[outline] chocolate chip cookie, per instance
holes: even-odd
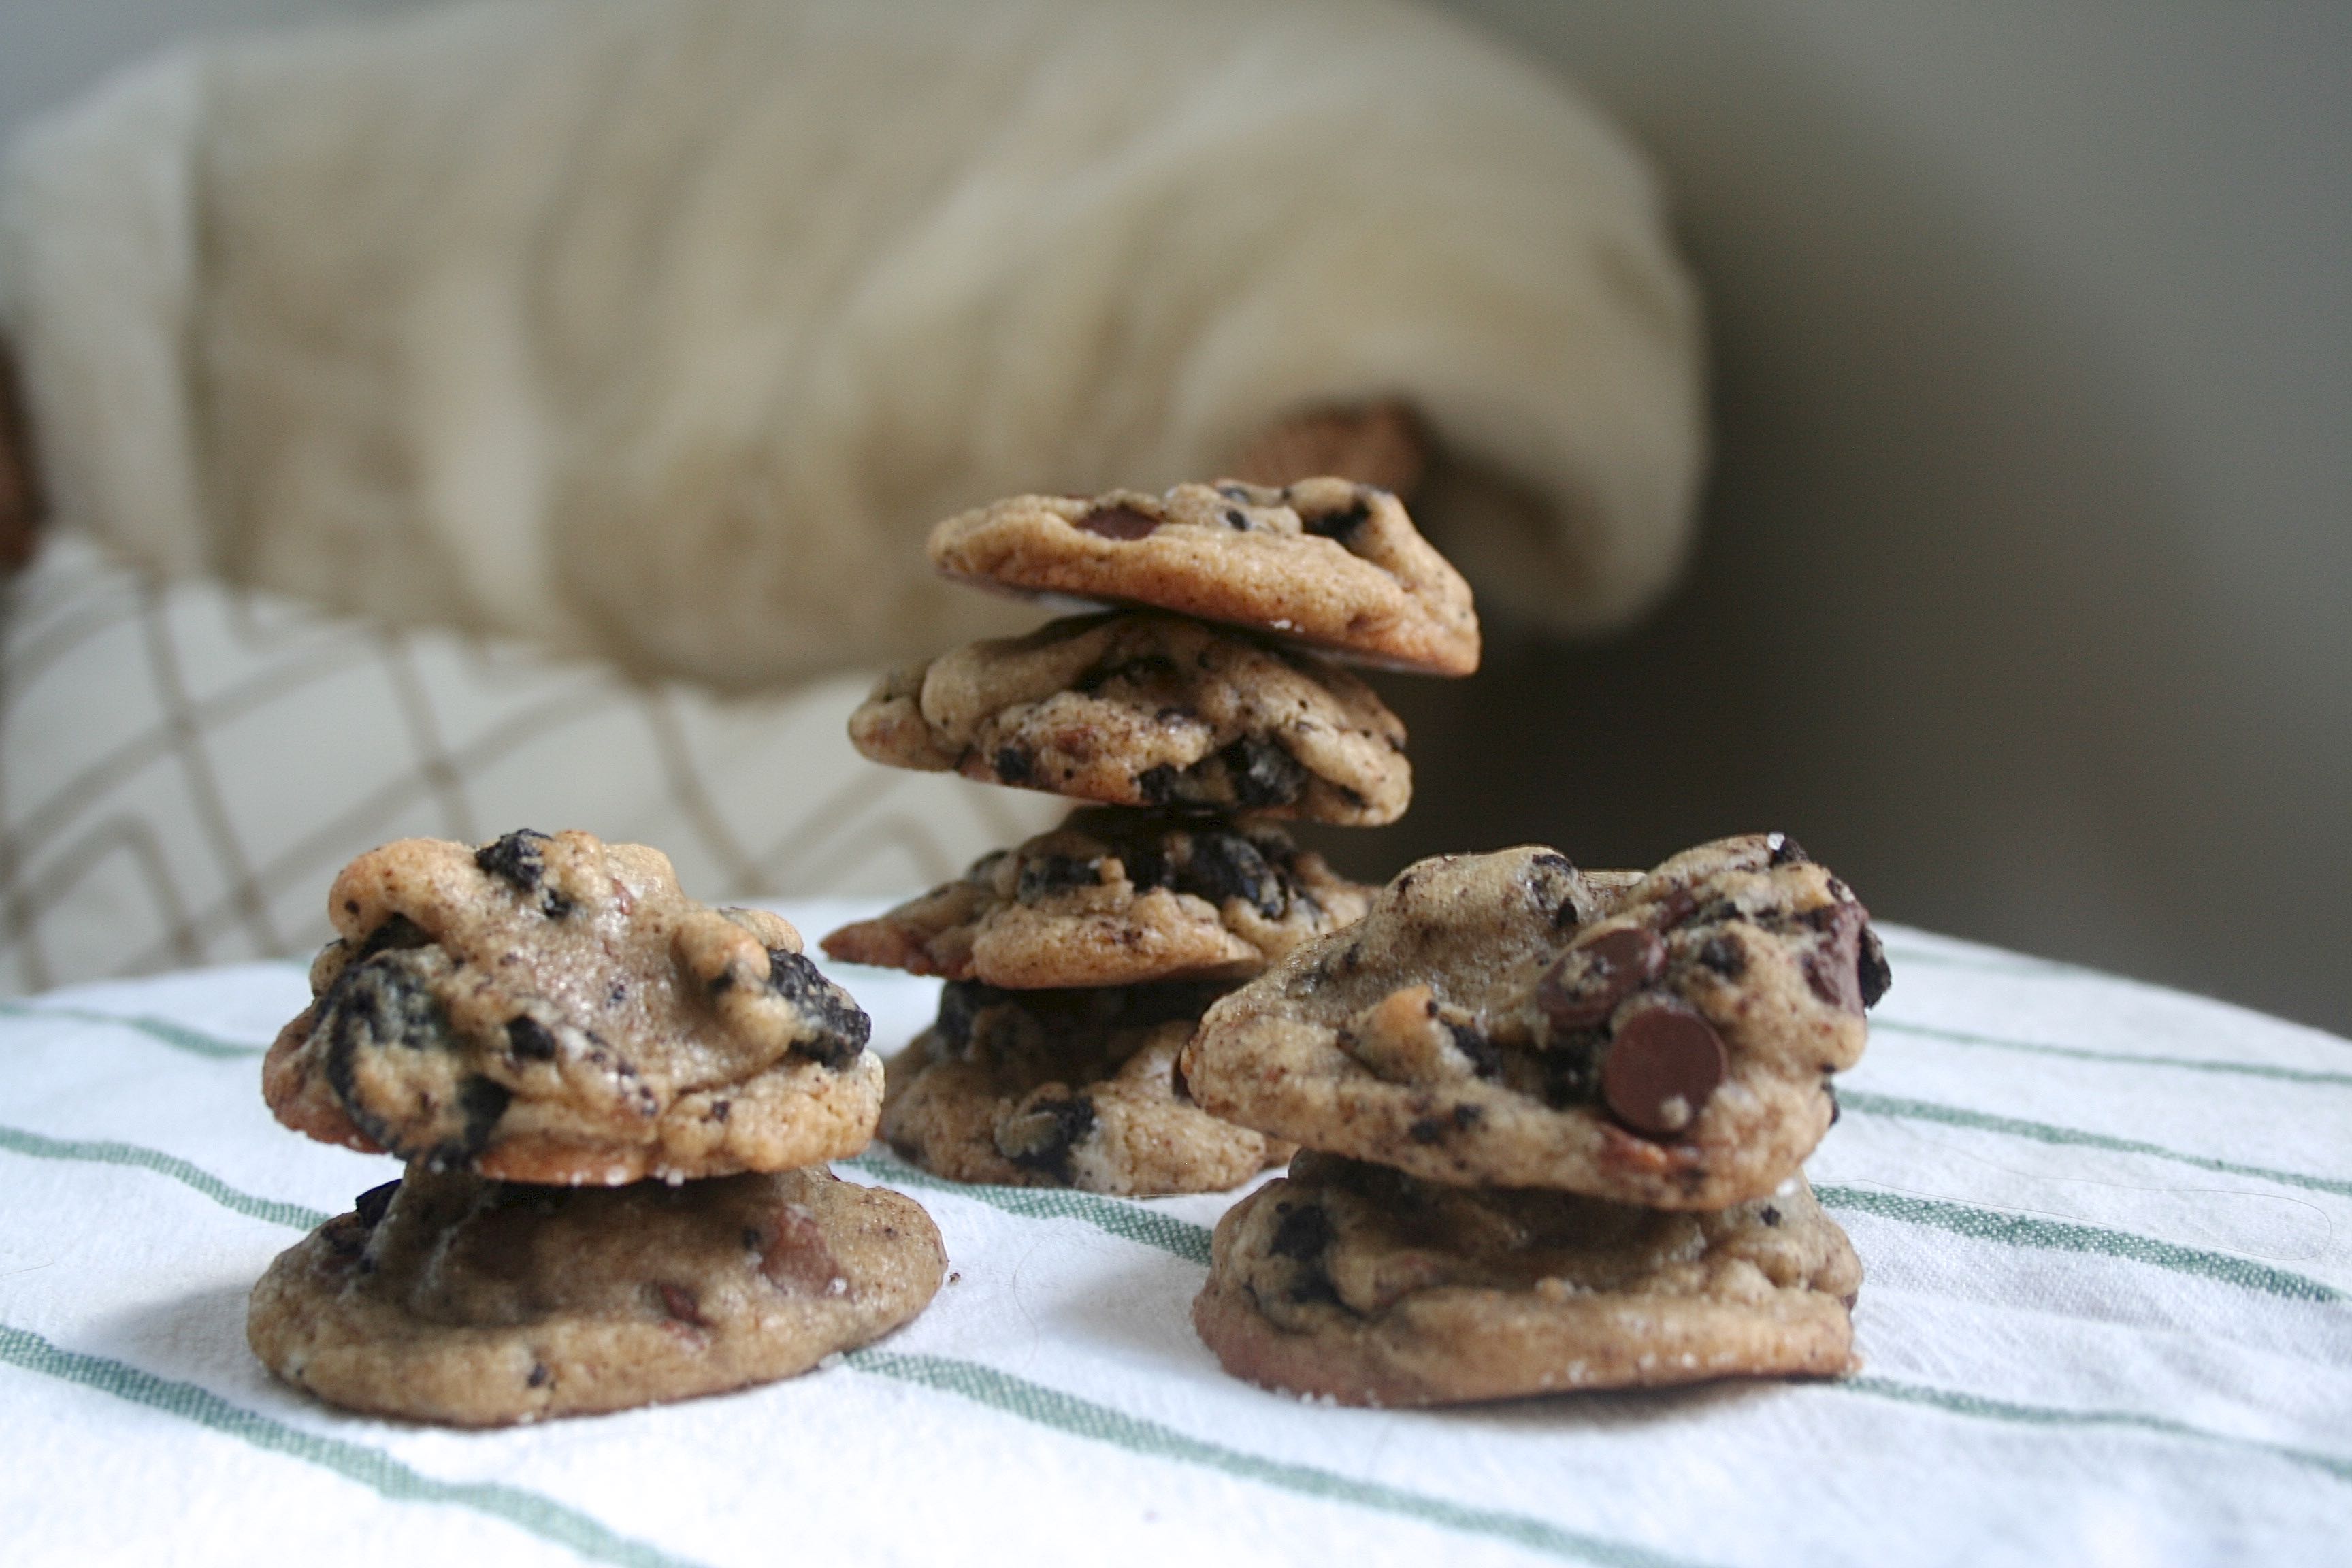
[[[1173,1068],[1200,1013],[1221,987],[1180,984],[1111,989],[1010,992],[967,982],[945,986],[937,1022],[892,1062],[881,1134],[904,1156],[935,1173],[965,1182],[1034,1186],[1070,1186],[1107,1194],[1140,1194],[1223,1190],[1290,1156],[1291,1145],[1213,1118],[1192,1103]]]
[[[1279,1178],[1240,1201],[1215,1227],[1210,1279],[1193,1305],[1195,1328],[1229,1373],[1279,1391],[1364,1405],[1427,1405],[1585,1389],[1677,1384],[1732,1376],[1842,1374],[1853,1369],[1851,1306],[1862,1269],[1845,1234],[1821,1209],[1801,1174],[1769,1194],[1719,1212],[1672,1213],[1558,1192],[1444,1186],[1338,1156],[1306,1152]]]
[[[1318,854],[1301,849],[1273,823],[1089,807],[1073,814],[1059,828],[977,861],[965,876],[871,920],[843,927],[824,938],[823,948],[832,958],[1014,988],[1117,986],[1174,979],[1246,979],[1302,942],[1360,919],[1374,889],[1339,879]]]
[[[1540,847],[1423,860],[1390,883],[1358,926],[1306,944],[1208,1011],[1181,1066],[1193,1097],[1211,1112],[1307,1146],[1390,1164],[1438,1183],[1559,1188],[1625,1203],[1683,1210],[1717,1209],[1766,1196],[1796,1172],[1836,1114],[1829,1076],[1858,1060],[1867,1038],[1864,1014],[1890,979],[1865,910],[1843,883],[1780,834],[1726,839],[1674,857],[1621,892]]]
[[[761,910],[709,909],[682,895],[667,858],[648,847],[521,830],[479,847],[406,839],[359,857],[336,879],[329,913],[339,933],[312,966],[313,1004],[282,1030],[264,1062],[264,1096],[282,1123],[323,1141],[511,1181],[606,1184],[789,1169],[855,1153],[867,1142],[878,1110],[884,1073],[866,1047],[870,1023],[848,994],[816,971],[791,924]]]
[[[1411,795],[1403,725],[1358,677],[1318,658],[1170,615],[1122,613],[1059,619],[1024,637],[979,641],[932,660],[895,669],[849,721],[851,741],[870,760],[1115,805],[1238,812],[1355,825],[1387,824],[1403,813]]]
[[[1091,499],[1049,496],[1014,497],[942,521],[929,537],[929,559],[950,575],[1013,589],[1150,605],[1296,639],[1360,662],[1443,675],[1470,675],[1479,664],[1480,637],[1470,589],[1455,570],[1418,534],[1401,503],[1389,491],[1339,479],[1318,477],[1274,489],[1236,482],[1180,484],[1160,497],[1125,489]]]
[[[376,1414],[481,1427],[710,1394],[796,1374],[828,1354],[867,1343],[918,1315],[940,1287],[946,1259],[938,1230],[919,1205],[899,1194],[843,1183],[821,1168],[609,1189],[523,1186],[412,1166],[404,1180],[371,1192],[277,1259],[253,1291],[247,1322],[250,1347],[275,1373],[339,1406]]]

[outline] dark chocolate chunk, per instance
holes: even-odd
[[[1859,904],[1843,903],[1810,911],[1805,921],[1822,932],[1821,942],[1802,958],[1802,967],[1809,987],[1825,1003],[1850,1012],[1861,1012],[1864,1005],[1864,993],[1860,973],[1861,935],[1866,925],[1866,916]]]
[[[1770,853],[1769,865],[1776,867],[1789,864],[1810,862],[1812,858],[1798,842],[1789,836],[1781,833],[1771,833],[1767,836],[1766,843]]]
[[[1118,506],[1096,510],[1078,521],[1076,527],[1098,536],[1118,541],[1131,541],[1143,538],[1154,531],[1159,525],[1158,521],[1130,507]]]
[[[355,957],[362,960],[383,952],[410,950],[429,945],[432,939],[406,915],[393,914],[367,936]]]
[[[1345,544],[1369,519],[1370,510],[1368,503],[1360,502],[1346,510],[1301,519],[1302,529],[1310,535],[1331,539]]]
[[[1443,1020],[1454,1046],[1470,1060],[1475,1075],[1482,1079],[1492,1079],[1500,1076],[1504,1066],[1502,1051],[1496,1044],[1471,1025]]]
[[[1874,1006],[1892,985],[1892,970],[1882,942],[1874,930],[1865,922],[1861,933],[1857,953],[1857,986],[1864,1009]]]
[[[1280,745],[1260,737],[1244,735],[1217,753],[1217,760],[1224,765],[1234,802],[1244,809],[1260,809],[1291,804],[1303,793],[1308,777],[1307,768]]]
[[[1058,1098],[1043,1089],[998,1125],[994,1139],[1000,1152],[1014,1165],[1043,1172],[1066,1186],[1072,1180],[1069,1161],[1073,1148],[1096,1128],[1097,1115],[1090,1100],[1064,1090]]]
[[[1537,1003],[1556,1029],[1574,1030],[1600,1027],[1625,998],[1652,983],[1665,967],[1665,945],[1657,933],[1644,927],[1628,926],[1610,931],[1571,948],[1540,978]]]
[[[534,1362],[527,1379],[527,1385],[533,1388],[545,1386],[552,1378],[551,1371],[544,1363]]]
[[[543,847],[550,840],[549,835],[524,827],[509,833],[477,850],[474,858],[478,869],[509,882],[520,891],[534,892],[540,888],[544,873]]]
[[[663,1281],[656,1286],[665,1312],[672,1319],[698,1327],[707,1328],[714,1325],[701,1314],[696,1295],[688,1288]]]
[[[1155,806],[1166,806],[1175,804],[1181,797],[1183,782],[1182,775],[1171,764],[1160,763],[1144,771],[1137,779],[1138,787],[1147,803]]]
[[[1237,531],[1247,531],[1251,525],[1245,514],[1236,509],[1229,509],[1224,514],[1224,519],[1230,527]]]
[[[836,1070],[848,1065],[865,1049],[871,1033],[871,1020],[846,992],[824,977],[813,962],[801,953],[775,948],[768,951],[770,964],[769,988],[791,1002],[813,1031],[809,1038],[794,1041],[791,1050]]]
[[[1034,761],[1033,754],[1017,746],[1005,746],[998,749],[991,760],[991,765],[1000,782],[1017,788],[1029,785],[1035,782]]]
[[[1699,963],[1727,978],[1736,979],[1744,973],[1747,964],[1747,952],[1738,937],[1727,933],[1708,938],[1698,950],[1697,958]]]
[[[1227,900],[1241,899],[1270,920],[1281,917],[1287,903],[1281,877],[1255,844],[1238,833],[1205,827],[1191,834],[1184,871],[1177,886],[1221,905]]]
[[[509,1049],[518,1058],[543,1061],[554,1059],[559,1043],[547,1028],[528,1016],[520,1016],[507,1023],[506,1031]]]
[[[1759,1210],[1759,1218],[1768,1226],[1778,1227],[1782,1222],[1782,1215],[1776,1206],[1767,1204]]]
[[[1420,1117],[1408,1125],[1408,1134],[1414,1142],[1425,1145],[1437,1143],[1444,1137],[1448,1130],[1444,1122],[1436,1117]]]
[[[1663,995],[1633,1009],[1618,1025],[1600,1067],[1603,1099],[1619,1120],[1635,1131],[1656,1138],[1682,1132],[1694,1121],[1727,1073],[1727,1058],[1721,1039],[1705,1018],[1681,1001]]]
[[[1285,1209],[1267,1245],[1272,1254],[1303,1262],[1312,1262],[1319,1258],[1336,1235],[1328,1215],[1319,1204],[1309,1203]]]
[[[402,1184],[399,1178],[361,1193],[354,1200],[354,1210],[361,1222],[371,1229],[380,1223]]]
[[[1038,856],[1024,858],[1017,879],[1015,896],[1022,903],[1034,903],[1043,898],[1075,888],[1094,887],[1101,883],[1102,857]]]

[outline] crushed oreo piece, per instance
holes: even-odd
[[[865,1048],[871,1035],[871,1020],[845,990],[826,978],[805,955],[782,949],[770,949],[769,987],[793,1005],[815,1031],[810,1038],[793,1042],[793,1051],[835,1070],[848,1066]]]
[[[1073,1149],[1094,1130],[1097,1120],[1091,1100],[1064,1091],[1066,1098],[1054,1098],[1043,1090],[997,1126],[994,1141],[1001,1154],[1013,1164],[1045,1173],[1066,1186],[1072,1180],[1070,1159]]]
[[[398,1178],[368,1190],[354,1198],[354,1211],[361,1223],[371,1230],[381,1222],[403,1184]]]

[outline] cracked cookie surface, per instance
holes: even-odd
[[[933,529],[928,546],[932,564],[951,575],[1018,590],[1150,605],[1300,641],[1352,660],[1442,675],[1468,675],[1477,668],[1481,640],[1470,590],[1456,570],[1416,531],[1402,506],[1389,491],[1339,479],[1320,477],[1277,489],[1232,482],[1180,484],[1160,496],[1122,489],[1092,499],[1034,495],[1011,498],[945,521]]]
[[[403,840],[360,856],[336,879],[329,912],[339,933],[312,965],[313,1004],[281,1031],[264,1061],[264,1096],[280,1122],[320,1140],[511,1181],[614,1185],[655,1175],[673,1180],[793,1168],[855,1153],[868,1142],[879,1109],[883,1069],[866,1047],[870,1023],[848,994],[816,971],[790,922],[761,910],[709,909],[682,895],[667,858],[645,846],[605,845],[588,834],[520,831],[478,847],[435,840]]]
[[[1538,847],[1422,861],[1391,881],[1356,927],[1305,945],[1210,1009],[1181,1062],[1192,1095],[1212,1112],[1307,1146],[1396,1166],[1433,1182],[1555,1188],[1669,1209],[1717,1209],[1767,1194],[1799,1169],[1836,1114],[1829,1075],[1854,1064],[1867,1041],[1864,1014],[1890,979],[1866,912],[1844,885],[1781,835],[1726,839],[1677,855],[1626,886],[1622,874],[1582,875],[1558,853]]]
[[[1402,815],[1411,797],[1404,726],[1360,678],[1321,660],[1171,615],[1118,613],[1059,619],[1023,637],[986,640],[892,671],[849,721],[851,741],[869,760],[1114,805],[1230,812],[1356,825],[1382,825]]]
[[[1677,1384],[1732,1376],[1842,1374],[1853,1369],[1851,1308],[1862,1268],[1843,1231],[1822,1212],[1801,1174],[1770,1194],[1722,1211],[1678,1214],[1551,1191],[1451,1188],[1335,1155],[1303,1152],[1283,1177],[1243,1198],[1216,1226],[1210,1278],[1192,1308],[1196,1330],[1229,1373],[1268,1388],[1352,1405],[1407,1405],[1459,1403],[1565,1391]]]
[[[412,1167],[404,1180],[374,1190],[276,1259],[252,1293],[247,1334],[255,1354],[278,1375],[338,1406],[474,1427],[604,1411],[712,1394],[796,1374],[828,1354],[867,1343],[918,1315],[940,1287],[946,1259],[938,1230],[918,1203],[898,1194],[841,1182],[821,1168],[605,1189],[526,1186]]]
[[[1053,831],[979,859],[963,877],[872,919],[841,928],[824,938],[824,952],[835,959],[1013,988],[1116,986],[1177,979],[1246,979],[1306,940],[1340,928],[1361,917],[1374,889],[1345,880],[1273,824],[1110,808],[1080,809]]]
[[[1070,1187],[1124,1195],[1222,1191],[1290,1156],[1292,1145],[1211,1117],[1192,1101],[1174,1075],[1176,1058],[1202,1010],[1222,986],[1178,984],[1111,989],[1009,992],[966,982],[944,986],[937,1022],[892,1061],[881,1133],[901,1155],[937,1174],[976,1184]]]

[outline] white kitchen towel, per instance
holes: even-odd
[[[2352,1497],[2352,1043],[2209,1001],[1896,928],[1886,932],[1897,979],[1811,1174],[1869,1269],[1856,1317],[1864,1371],[1840,1384],[1748,1384],[1418,1413],[1336,1409],[1269,1394],[1223,1375],[1187,1322],[1223,1195],[1150,1201],[942,1184],[876,1151],[841,1169],[914,1194],[940,1223],[956,1275],[918,1322],[824,1371],[746,1394],[498,1433],[449,1431],[345,1415],[268,1378],[244,1346],[245,1294],[276,1251],[394,1171],[392,1162],[317,1145],[276,1127],[257,1095],[258,1048],[307,995],[299,965],[257,963],[0,1002],[0,1506],[11,1563],[1201,1563],[1736,1564],[2343,1563]],[[923,1023],[929,984],[844,968],[889,1047]],[[783,905],[813,934],[852,908]]]

